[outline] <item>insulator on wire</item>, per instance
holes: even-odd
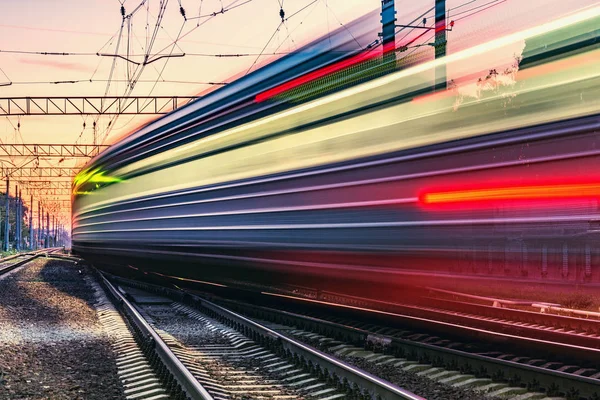
[[[123,18],[124,16],[125,18],[125,9],[124,5],[121,5],[120,11]]]
[[[281,18],[282,22],[284,22],[285,17],[285,13],[283,9],[284,8],[281,8],[279,14]]]
[[[427,18],[423,18],[422,22],[424,26],[425,24],[426,26],[427,20]]]
[[[87,128],[86,127],[86,123],[84,121],[83,123],[83,129]]]
[[[185,11],[183,7],[181,5],[180,8],[180,12],[184,19],[187,20]]]

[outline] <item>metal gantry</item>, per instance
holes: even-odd
[[[72,167],[3,167],[0,171],[2,177],[7,177],[18,180],[24,180],[24,178],[30,179],[37,178],[51,178],[54,180],[58,180],[58,178],[62,178],[64,180],[71,181],[74,176],[79,172],[80,168]]]
[[[95,156],[105,149],[109,147],[108,145],[96,145],[74,144],[4,144],[0,143],[0,157],[4,156],[15,157],[50,157],[73,158],[90,158]]]
[[[0,98],[0,116],[50,115],[150,115],[165,114],[200,97],[196,96],[135,96],[131,97],[111,96],[92,96],[90,97],[8,97]]]
[[[69,181],[42,180],[15,180],[25,189],[35,189],[39,188],[48,189],[64,189],[71,190],[72,186],[71,182]]]
[[[71,191],[72,179],[80,169],[75,167],[21,167],[11,166],[0,169],[2,179],[6,180],[4,230],[3,250],[8,251],[13,242],[15,251],[25,248],[35,249],[39,246],[55,246],[68,239],[68,232],[65,228],[66,224],[60,223],[66,218],[58,218],[62,212],[71,208]],[[38,208],[38,226],[34,227],[34,202],[37,198]],[[45,148],[46,154],[72,149],[56,147],[52,148]],[[14,232],[11,233],[10,214],[15,216]],[[29,212],[26,212],[25,199],[30,195]],[[11,195],[10,186],[11,181],[17,184],[14,188],[14,195]],[[50,218],[52,218],[53,224],[50,228]],[[30,231],[27,236],[26,225]],[[94,151],[94,146],[89,147]]]
[[[11,180],[17,184],[14,200],[8,196],[9,202],[15,203],[16,222],[14,236],[15,249],[20,250],[28,239],[23,237],[24,231],[22,225],[24,219],[28,220],[30,229],[29,242],[30,249],[44,235],[40,235],[40,224],[34,236],[33,220],[34,196],[47,214],[51,212],[54,221],[61,210],[69,210],[70,204],[72,179],[79,172],[80,168],[72,167],[48,166],[34,166],[26,165],[18,167],[11,161],[1,158],[21,158],[30,159],[61,158],[60,163],[66,159],[83,158],[91,158],[110,146],[105,145],[53,144],[0,144],[0,159],[3,165],[0,170],[0,177],[7,180],[7,184]],[[53,245],[57,243],[57,237],[64,237],[65,231],[63,226],[57,222],[53,230],[53,235],[48,236],[48,229],[47,227],[44,241],[44,245]],[[10,248],[10,225],[4,227],[4,249]],[[31,199],[29,216],[26,215],[21,194],[29,195]],[[12,208],[6,207],[4,219],[7,220]],[[43,219],[39,222],[43,223]]]
[[[38,196],[54,196],[71,197],[71,188],[46,188],[26,187],[22,188],[26,193],[31,194]]]

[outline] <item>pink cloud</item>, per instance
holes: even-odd
[[[24,64],[35,65],[54,68],[58,69],[75,71],[86,72],[90,72],[93,70],[90,66],[80,63],[67,62],[57,61],[46,59],[23,58],[19,58],[19,62]]]

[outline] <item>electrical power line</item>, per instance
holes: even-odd
[[[277,51],[273,52],[267,52],[259,53],[255,52],[237,53],[228,53],[186,52],[181,54],[187,57],[224,58],[256,57],[261,54],[264,55],[286,55],[294,53],[290,51]],[[15,54],[40,55],[45,56],[75,56],[114,57],[118,57],[118,54],[109,54],[100,52],[96,53],[57,52],[34,51],[12,50],[0,50],[0,53]],[[153,55],[155,58],[162,57],[168,57],[170,53],[158,53]],[[146,54],[129,54],[129,57],[144,57]],[[285,21],[290,20],[287,17]]]
[[[474,7],[470,9],[457,14],[454,14],[453,17],[467,13],[468,14],[454,20],[455,22],[466,18],[484,11],[501,4],[507,1],[508,0],[494,0],[477,7]],[[476,10],[477,8],[477,12],[472,10]],[[474,12],[469,13],[471,11],[473,11]]]
[[[0,86],[9,86],[13,84],[13,82],[11,80],[2,68],[0,66],[0,70],[5,77],[6,77],[7,81],[8,82],[1,82],[0,80]]]
[[[54,85],[65,84],[95,83],[105,83],[109,81],[106,79],[85,79],[81,80],[68,80],[46,81],[13,81],[12,84],[15,85],[25,85],[48,84]],[[171,80],[161,79],[156,83],[183,84],[204,85],[219,86],[223,86],[228,84],[228,82],[195,81],[175,80]],[[110,82],[121,83],[130,82],[126,79],[114,79]],[[138,83],[155,83],[157,80],[138,80]]]

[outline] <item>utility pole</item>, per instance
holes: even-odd
[[[16,247],[17,251],[20,251],[22,246],[22,222],[23,224],[22,215],[22,195],[21,190],[18,191],[17,204],[17,208],[16,206],[17,214],[17,245]]]
[[[49,212],[46,212],[46,235],[45,248],[48,248],[50,244],[50,217]]]
[[[435,40],[434,44],[435,52],[435,60],[446,56],[447,39],[446,32],[446,0],[435,0]],[[435,90],[445,90],[447,87],[446,62],[436,67],[435,72]]]
[[[14,246],[15,250],[19,250],[18,242],[19,230],[19,204],[18,200],[19,192],[18,185],[15,185],[15,242]]]
[[[382,7],[381,16],[382,31],[380,34],[383,46],[383,61],[386,68],[391,70],[395,69],[396,55],[396,48],[395,37],[396,21],[395,0],[382,0],[381,9]]]
[[[5,205],[6,211],[4,231],[4,251],[8,252],[9,248],[9,232],[10,228],[9,219],[10,214],[9,213],[9,208],[10,204],[9,199],[9,192],[10,184],[8,176],[7,177],[6,188]]]
[[[41,203],[38,199],[38,220],[37,227],[36,244],[35,248],[38,249],[41,237]]]
[[[42,248],[45,248],[46,246],[45,231],[45,210],[46,209],[42,208],[42,218],[41,216],[42,221],[41,230],[42,228],[41,235],[41,240],[42,240],[41,244]]]
[[[33,210],[33,205],[34,207],[33,198],[33,194],[31,194],[30,199],[29,221],[30,237],[30,244],[29,249],[32,250],[34,249],[34,237]]]

